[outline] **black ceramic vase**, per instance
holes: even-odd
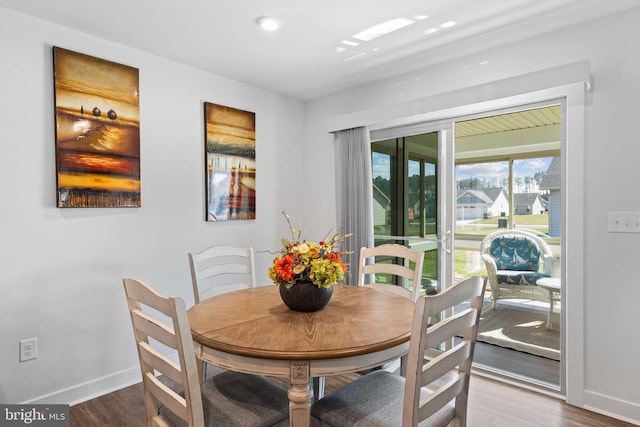
[[[298,282],[289,289],[283,285],[279,285],[279,289],[282,300],[291,310],[303,312],[311,312],[319,310],[327,305],[333,293],[333,287],[325,288],[317,286],[310,282]]]

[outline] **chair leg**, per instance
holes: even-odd
[[[314,401],[316,401],[324,397],[325,381],[325,377],[314,377],[312,381],[313,383],[313,391]]]
[[[201,375],[202,382],[203,381],[205,381],[207,377],[207,362],[202,361],[200,365]]]
[[[401,376],[406,378],[407,362],[408,355],[405,355],[400,358],[400,374]]]

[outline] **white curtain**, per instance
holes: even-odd
[[[346,283],[355,283],[357,279],[360,247],[373,247],[373,203],[371,149],[369,131],[367,126],[339,131],[334,133],[336,160],[337,227],[341,233],[353,233],[352,237],[346,240],[343,249],[354,252],[345,259],[350,268],[351,276]]]

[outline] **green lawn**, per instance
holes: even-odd
[[[492,218],[476,220],[465,224],[456,225],[456,233],[461,234],[478,234],[485,235],[497,228],[500,219],[506,219],[506,217],[492,217]],[[527,230],[527,226],[532,227],[527,231],[533,231],[544,234],[548,233],[548,213],[543,214],[529,215],[515,215],[514,218],[515,223],[518,228]]]

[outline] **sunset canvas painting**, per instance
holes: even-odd
[[[141,207],[140,157],[139,73],[138,69],[61,48],[53,47],[54,67],[56,138],[57,207]]]
[[[255,113],[205,102],[205,129],[206,187],[207,196],[206,221],[242,220],[256,219],[256,174],[255,151]]]

